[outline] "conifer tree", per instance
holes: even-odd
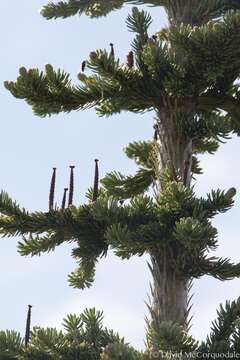
[[[109,248],[114,250],[117,256],[127,259],[134,255],[150,254],[149,267],[153,277],[151,295],[149,328],[147,341],[150,347],[163,346],[163,334],[176,334],[180,331],[188,338],[180,340],[194,349],[194,342],[186,335],[189,325],[190,300],[189,296],[192,280],[207,274],[221,280],[228,280],[240,276],[240,263],[234,264],[228,259],[210,256],[209,252],[217,248],[217,229],[210,223],[216,214],[225,212],[232,207],[235,189],[211,191],[205,198],[197,198],[192,181],[196,174],[202,173],[198,158],[199,154],[216,152],[220,143],[232,134],[240,135],[240,89],[238,83],[240,68],[240,0],[100,0],[70,0],[46,5],[41,14],[48,19],[63,18],[82,13],[93,18],[107,15],[111,11],[119,9],[125,4],[163,6],[168,14],[169,24],[154,35],[148,34],[152,19],[149,13],[137,7],[133,8],[126,22],[128,29],[135,34],[127,59],[127,64],[122,64],[116,53],[112,43],[110,51],[98,50],[91,52],[78,77],[80,82],[73,85],[68,74],[62,70],[55,70],[49,63],[44,70],[21,68],[16,82],[8,81],[4,85],[16,98],[23,99],[32,107],[35,114],[42,117],[63,112],[95,108],[99,115],[109,116],[124,111],[138,113],[155,111],[154,137],[150,140],[131,143],[126,148],[126,155],[140,167],[135,175],[124,175],[116,171],[108,174],[102,179],[102,187],[98,188],[98,167],[96,161],[96,174],[93,188],[86,194],[89,202],[80,206],[74,206],[71,200],[68,207],[54,208],[52,201],[49,211],[30,213],[22,208],[3,191],[0,197],[0,230],[3,235],[9,236],[20,235],[24,239],[18,244],[21,255],[37,255],[52,250],[64,242],[74,242],[76,246],[72,253],[80,267],[68,277],[71,285],[80,288],[89,287],[94,280],[95,266],[99,258],[106,255]],[[87,67],[90,71],[89,76],[84,72]],[[209,345],[214,339],[213,335],[209,340]]]
[[[58,330],[55,328],[43,328],[36,325],[28,334],[28,341],[22,338],[20,333],[15,331],[0,331],[0,359],[3,360],[84,360],[99,360],[104,358],[110,350],[110,343],[114,353],[116,348],[120,348],[123,352],[131,354],[133,360],[136,353],[137,357],[137,352],[127,345],[119,335],[103,326],[103,313],[93,308],[89,309],[85,309],[80,315],[70,314],[63,320],[63,330]],[[103,350],[106,349],[105,355]],[[109,344],[109,351],[107,347]]]
[[[191,358],[204,359],[213,357],[212,355],[217,353],[226,354],[240,354],[240,324],[239,320],[240,314],[240,298],[236,301],[228,302],[218,310],[218,315],[216,320],[212,323],[211,332],[207,337],[206,341],[199,344],[190,337],[177,326],[172,324],[171,329],[165,323],[157,337],[160,353],[160,358],[150,351],[151,349],[141,352],[135,350],[120,337],[118,333],[103,327],[103,313],[94,308],[90,309],[85,309],[80,315],[72,314],[68,315],[63,321],[63,330],[58,330],[55,328],[44,328],[37,326],[33,327],[29,333],[29,337],[27,345],[19,332],[12,330],[0,331],[0,356],[1,360],[102,360],[151,360],[154,358],[162,359],[161,352],[165,351],[165,356],[163,358],[171,359],[175,351],[181,351],[183,354],[191,352]],[[186,356],[182,358],[190,358]]]

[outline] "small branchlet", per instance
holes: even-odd
[[[178,181],[178,177],[175,166],[174,165],[172,161],[168,160],[167,165],[167,166],[171,173],[171,176],[172,180],[177,182]]]

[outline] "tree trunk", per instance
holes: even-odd
[[[187,317],[188,313],[188,301],[189,283],[190,279],[183,279],[176,275],[176,270],[171,261],[171,252],[168,248],[161,249],[156,246],[150,252],[151,263],[149,265],[153,278],[153,283],[151,287],[151,303],[149,307],[152,319],[151,325],[158,331],[160,324],[164,321],[169,321],[177,323],[187,329],[188,325]],[[177,129],[174,114],[165,109],[159,111],[157,122],[158,128],[159,148],[158,170],[160,174],[170,163],[181,177],[185,186],[190,186],[191,178],[192,156],[192,140],[182,136]],[[159,191],[161,192],[162,185],[160,180],[159,187]]]
[[[169,321],[182,325],[186,330],[187,326],[188,300],[188,281],[177,277],[175,272],[169,265],[169,259],[167,251],[161,250],[160,255],[157,250],[151,252],[151,265],[149,265],[153,278],[153,285],[151,289],[152,300],[150,309],[152,318],[152,324],[155,329],[159,329],[159,327],[163,321]]]
[[[158,173],[162,173],[168,165],[169,161],[176,171],[179,171],[185,186],[190,186],[191,180],[192,154],[192,139],[184,137],[182,134],[180,134],[176,124],[176,114],[174,114],[174,110],[170,111],[167,109],[161,109],[158,113],[157,123],[158,127],[159,145],[159,156]]]

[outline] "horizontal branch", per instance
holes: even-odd
[[[141,5],[163,6],[167,4],[167,0],[110,0],[101,0],[101,2],[94,0],[70,0],[66,1],[61,1],[57,3],[52,2],[42,8],[41,14],[46,18],[49,19],[66,18],[78,14],[80,15],[84,13],[86,15],[92,18],[97,18],[103,16],[105,16],[112,11],[116,10],[121,9],[124,4]]]
[[[237,277],[240,277],[240,263],[235,264],[231,263],[229,259],[222,258],[210,257],[211,258],[204,257],[203,259],[199,259],[199,261],[192,269],[192,276],[197,277],[199,277],[205,275],[209,275],[219,280],[225,281],[226,280],[231,280]]]

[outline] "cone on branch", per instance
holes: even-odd
[[[70,176],[69,191],[68,206],[71,206],[73,203],[74,187],[74,170],[75,166],[70,166]]]
[[[129,69],[133,68],[134,66],[134,56],[133,51],[130,51],[127,56],[127,65]]]
[[[28,305],[28,309],[27,318],[26,324],[25,339],[25,346],[27,346],[29,342],[30,338],[31,326],[31,317],[32,305]]]
[[[56,177],[56,169],[54,166],[53,170],[53,174],[52,175],[50,187],[49,200],[49,211],[52,210],[53,210],[54,206],[54,197],[55,193]]]
[[[64,209],[65,209],[66,205],[67,195],[68,188],[64,188],[64,192],[62,201],[62,205],[61,208]]]
[[[83,61],[81,67],[81,71],[84,72],[86,67],[86,61]]]
[[[115,57],[114,44],[112,43],[108,44],[110,45],[110,55],[113,59]]]
[[[98,164],[99,160],[97,159],[95,159],[95,167],[94,182],[93,191],[92,202],[96,202],[98,198],[99,188],[99,168]]]

